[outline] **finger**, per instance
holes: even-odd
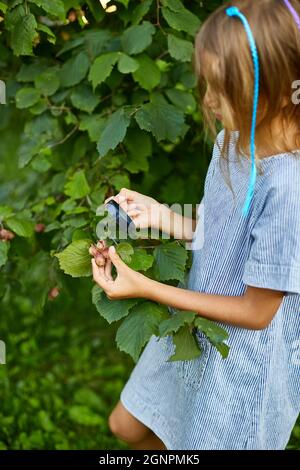
[[[89,249],[89,254],[94,257],[97,252],[96,247],[93,245],[91,245]]]
[[[116,196],[112,196],[108,198],[104,201],[104,204],[107,204],[110,200],[115,199]]]
[[[105,275],[104,274],[104,269],[98,267],[94,258],[90,261],[92,262],[92,266],[93,278],[96,283],[102,288],[105,290],[107,289],[107,279]]]
[[[112,272],[112,264],[110,259],[109,258],[106,262],[104,270],[105,270],[105,274],[106,276],[109,280],[113,280],[112,274],[111,270]]]
[[[128,215],[133,218],[139,215],[140,215],[140,211],[136,210],[131,210],[127,212]]]
[[[124,196],[126,200],[128,200],[133,201],[135,196],[135,195],[134,191],[130,190],[126,188],[122,188],[119,194],[120,196]]]

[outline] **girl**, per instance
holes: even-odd
[[[197,35],[195,45],[195,64],[200,83],[205,82],[203,105],[209,124],[214,125],[213,115],[222,122],[224,128],[217,138],[206,179],[203,203],[205,208],[203,248],[193,250],[193,261],[186,288],[169,286],[152,280],[130,269],[118,256],[113,248],[103,250],[105,265],[99,268],[92,259],[94,280],[104,289],[110,299],[142,297],[179,309],[197,312],[201,316],[220,323],[229,333],[230,356],[224,361],[199,330],[197,337],[203,352],[200,358],[192,361],[166,362],[174,351],[171,337],[160,339],[152,335],[121,394],[120,401],[112,413],[109,422],[112,432],[136,449],[285,449],[300,409],[300,373],[297,352],[300,336],[300,108],[292,97],[295,80],[300,79],[300,6],[297,0],[235,0],[233,9],[223,5],[209,17]],[[172,223],[171,235],[176,236],[184,226],[185,239],[197,241],[191,229],[191,221],[171,212],[152,198],[124,188],[115,198],[134,220],[137,227],[155,226],[163,230],[166,218],[171,215]],[[114,280],[111,274],[111,262],[119,273]],[[259,95],[258,108],[254,104]],[[255,148],[253,139],[256,130]]]

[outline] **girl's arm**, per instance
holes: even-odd
[[[163,232],[178,240],[192,241],[195,229],[196,229],[197,221],[191,218],[183,216],[173,211],[167,206],[150,197],[126,188],[122,188],[120,193],[105,200],[105,203],[112,199],[116,201],[127,214],[132,218],[136,228],[145,229],[152,228]]]
[[[186,310],[195,312],[208,319],[248,329],[259,330],[266,328],[269,325],[281,304],[284,294],[283,292],[260,288],[250,287],[248,286],[244,295],[239,297],[215,295],[192,291],[163,284],[148,278],[144,286],[144,296],[149,299],[182,310]]]
[[[92,259],[93,275],[95,282],[104,289],[108,297],[112,300],[141,297],[182,310],[192,311],[208,319],[248,329],[259,330],[266,328],[270,323],[279,308],[284,296],[284,292],[261,288],[247,287],[245,294],[239,297],[214,295],[184,289],[167,285],[153,280],[129,268],[116,253],[113,246],[107,251],[106,266],[98,267],[94,259]],[[117,268],[117,277],[113,279],[111,272],[112,263]]]

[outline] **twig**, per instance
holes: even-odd
[[[47,148],[52,148],[59,145],[63,144],[66,141],[77,131],[79,127],[79,123],[77,123],[71,131],[61,140],[52,144],[48,145]]]

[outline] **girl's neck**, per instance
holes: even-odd
[[[262,159],[273,155],[280,154],[291,151],[299,149],[299,135],[297,131],[296,126],[292,124],[288,126],[284,126],[282,120],[276,119],[278,120],[274,120],[269,129],[263,129],[260,134],[257,134],[256,145],[256,153],[258,158]],[[269,138],[266,139],[267,134]]]

